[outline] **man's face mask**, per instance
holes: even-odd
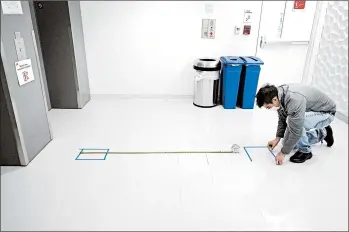
[[[275,98],[271,101],[274,103],[266,104],[265,103],[264,108],[270,110],[274,111],[278,111],[280,108],[280,106],[276,106],[274,105],[279,105],[277,98]]]
[[[276,111],[277,111],[281,108],[280,107],[276,107],[274,106],[270,108],[269,109],[269,110]]]

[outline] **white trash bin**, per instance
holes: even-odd
[[[216,59],[206,58],[201,59],[197,59],[194,63],[193,67],[196,72],[194,78],[194,99],[193,104],[198,107],[208,108],[214,107],[218,105],[219,78],[220,76],[220,61]]]

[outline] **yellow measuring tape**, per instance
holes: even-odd
[[[150,154],[206,154],[230,154],[235,153],[237,152],[229,151],[129,151],[125,152],[117,151],[118,152],[109,151],[108,154]],[[107,152],[103,151],[88,151],[82,150],[81,154],[104,154]]]

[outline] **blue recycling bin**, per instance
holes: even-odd
[[[235,109],[236,107],[238,93],[239,87],[240,77],[242,69],[242,64],[243,66],[244,62],[240,57],[232,56],[224,56],[220,58],[221,64],[221,102],[225,110],[226,109]]]
[[[260,59],[256,57],[252,56],[247,56],[245,57],[240,57],[244,62],[244,64],[242,68],[240,82],[237,102],[237,106],[244,109],[253,109],[254,107],[256,91],[257,91],[258,82],[261,68],[260,66],[264,64],[264,62]]]

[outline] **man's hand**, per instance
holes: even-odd
[[[280,152],[276,155],[275,160],[277,165],[281,165],[282,164],[285,157],[285,155],[281,152]]]
[[[268,148],[271,150],[273,150],[278,144],[281,138],[278,137],[273,140],[268,142]]]

